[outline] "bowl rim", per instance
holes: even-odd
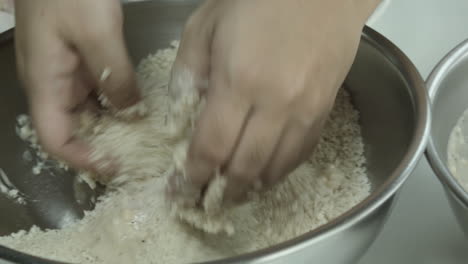
[[[407,151],[386,181],[377,188],[364,200],[340,216],[320,227],[295,238],[278,244],[268,248],[220,260],[204,262],[205,264],[226,263],[244,263],[263,262],[295,252],[301,249],[333,235],[354,225],[371,214],[379,207],[392,198],[413,171],[423,154],[429,137],[431,116],[429,99],[424,82],[419,72],[410,60],[396,45],[379,33],[365,25],[360,39],[365,41],[381,52],[384,57],[390,61],[393,66],[399,69],[405,80],[409,85],[414,108],[415,128]],[[49,264],[59,262],[36,257],[0,246],[0,258],[25,264],[31,262]],[[0,34],[0,46],[13,42],[14,28]],[[125,4],[129,5],[145,2],[149,0],[141,0]]]
[[[468,55],[468,38],[457,45],[451,50],[439,61],[426,80],[426,84],[429,94],[431,104],[434,104],[437,100],[441,90],[441,84],[446,78],[448,73],[450,73],[460,62],[463,56]],[[448,187],[450,191],[455,197],[460,202],[466,207],[468,207],[468,191],[463,188],[462,186],[450,171],[441,157],[440,153],[436,149],[432,133],[430,133],[427,149],[425,154],[431,167],[442,184]]]

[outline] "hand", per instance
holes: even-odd
[[[0,0],[0,11],[4,11],[8,13],[12,13],[14,9],[14,5],[13,0]]]
[[[177,195],[184,190],[198,190],[192,199],[200,199],[201,192],[212,179],[216,170],[220,169],[228,181],[223,200],[239,201],[245,198],[246,192],[256,187],[274,184],[287,175],[311,154],[318,141],[321,130],[334,103],[334,99],[350,68],[355,56],[364,24],[378,3],[378,0],[313,0],[309,1],[295,0],[209,0],[193,14],[186,27],[173,71],[173,81],[170,87],[172,94],[183,94],[183,89],[198,89],[206,99],[206,107],[199,118],[188,153],[185,169],[188,178],[185,183],[192,188],[181,187],[170,192]],[[181,182],[172,178],[171,182]]]
[[[16,47],[18,71],[28,96],[31,115],[41,143],[48,153],[69,163],[76,168],[102,172],[98,162],[90,160],[91,147],[74,136],[77,114],[84,109],[96,107],[96,94],[104,94],[111,108],[122,109],[136,104],[141,98],[136,86],[135,74],[124,44],[122,29],[123,18],[120,2],[116,0],[42,0],[38,1],[16,0]]]

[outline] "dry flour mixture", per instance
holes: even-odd
[[[468,108],[462,115],[457,122],[450,135],[447,150],[447,157],[448,167],[450,171],[463,187],[468,191],[468,177],[466,176],[468,171]]]
[[[113,154],[121,163],[120,176],[111,181],[107,193],[101,197],[94,210],[86,213],[83,219],[60,230],[41,230],[35,227],[0,239],[1,244],[20,251],[55,260],[78,263],[160,263],[164,264],[197,262],[223,258],[263,248],[290,239],[321,226],[350,209],[370,194],[370,184],[366,173],[363,143],[358,122],[359,114],[353,107],[348,93],[343,89],[339,93],[335,105],[315,153],[282,183],[272,189],[254,196],[250,202],[225,212],[222,218],[229,221],[229,228],[218,234],[211,234],[192,227],[178,217],[167,204],[164,192],[167,174],[173,162],[172,154],[176,145],[180,143],[180,135],[174,135],[166,124],[167,104],[167,88],[171,66],[177,53],[177,42],[172,47],[159,51],[143,60],[138,67],[138,74],[149,114],[144,119],[130,123],[105,115],[98,119],[83,114],[81,134],[101,151]],[[33,134],[29,133],[22,137],[29,140]],[[89,181],[89,175],[82,176]]]

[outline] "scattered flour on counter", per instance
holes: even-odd
[[[457,122],[450,135],[448,144],[447,153],[447,157],[448,167],[451,172],[454,176],[464,188],[468,191],[468,179],[467,175],[468,171],[468,108],[462,115]]]
[[[41,230],[37,227],[0,238],[0,244],[31,254],[51,259],[76,263],[192,263],[223,258],[264,248],[290,239],[314,229],[343,214],[367,197],[370,192],[370,185],[365,167],[364,148],[358,121],[359,115],[352,105],[350,95],[343,89],[339,92],[334,108],[326,125],[320,142],[312,156],[282,183],[271,189],[254,196],[248,203],[225,212],[224,217],[229,220],[234,230],[230,236],[223,234],[209,234],[193,228],[177,218],[166,202],[165,193],[168,172],[173,164],[173,152],[180,142],[180,135],[175,135],[167,125],[168,104],[168,85],[171,67],[177,53],[177,42],[171,47],[149,56],[141,62],[138,68],[138,76],[142,89],[147,116],[130,124],[108,115],[97,116],[88,113],[82,115],[79,135],[90,141],[101,153],[111,153],[121,164],[117,177],[112,179],[97,178],[93,175],[88,175],[88,180],[93,178],[109,184],[108,192],[100,198],[94,210],[86,213],[83,219],[61,230]],[[18,135],[28,135],[33,132],[27,131]]]

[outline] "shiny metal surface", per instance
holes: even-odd
[[[426,155],[432,168],[444,186],[448,199],[460,225],[464,231],[468,236],[468,194],[453,176],[448,169],[447,164],[447,147],[451,131],[464,111],[468,108],[468,39],[453,49],[436,67],[427,80],[427,84],[433,106],[433,121],[430,138]]]
[[[264,250],[222,261],[222,263],[312,263],[347,264],[356,262],[376,237],[390,212],[398,190],[412,171],[423,152],[429,131],[429,104],[422,79],[413,65],[401,51],[382,36],[366,27],[355,63],[346,81],[349,90],[353,96],[354,103],[361,112],[361,122],[366,145],[366,153],[373,190],[371,196],[344,215],[320,228],[295,239]],[[77,203],[74,195],[88,192],[84,187],[76,188],[73,175],[62,175],[47,173],[37,176],[31,175],[30,164],[25,164],[21,156],[26,147],[16,136],[13,129],[16,115],[26,111],[25,99],[16,78],[12,38],[7,35],[0,35],[0,103],[2,107],[0,114],[0,167],[6,171],[15,185],[31,199],[36,201],[26,206],[20,206],[0,197],[0,236],[37,224],[43,227],[60,227],[62,223],[81,217],[83,209],[92,207],[91,203]],[[160,0],[156,1],[143,1],[125,5],[125,30],[129,49],[135,63],[148,54],[166,46],[174,39],[178,38],[187,17],[200,1],[190,0]],[[18,263],[51,263],[46,261],[40,261],[0,247],[0,257]]]

